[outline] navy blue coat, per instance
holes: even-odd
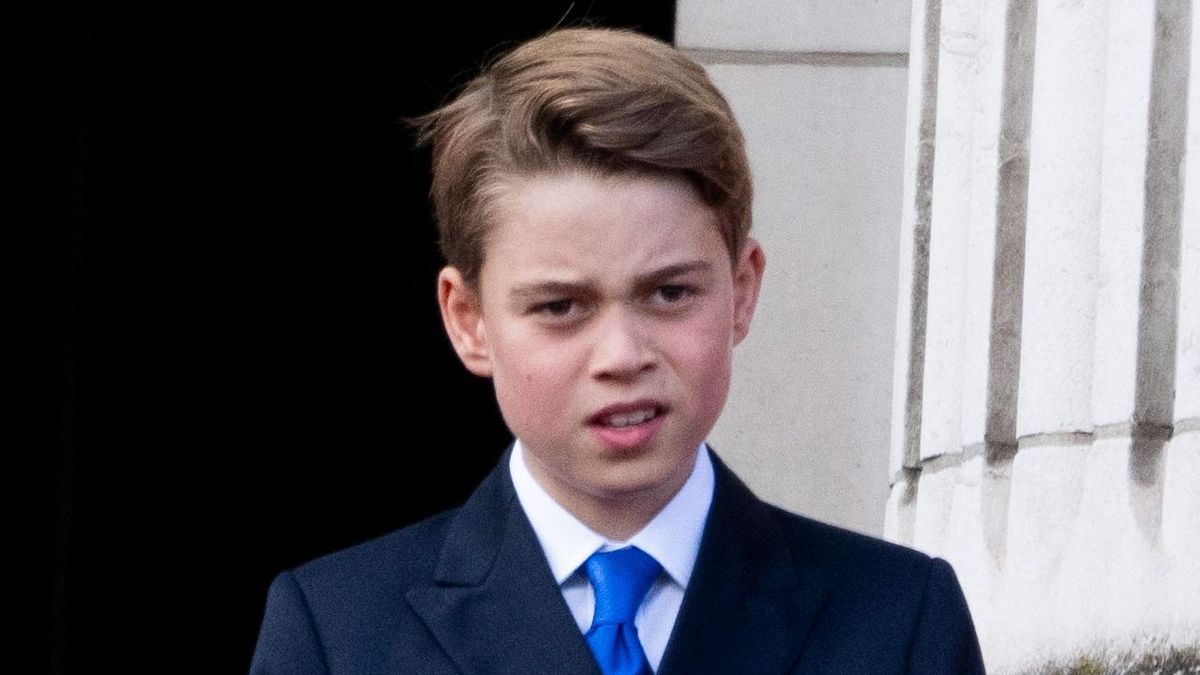
[[[599,673],[587,646],[560,593],[532,529],[514,494],[505,458],[461,508],[280,574],[272,584],[251,670],[254,674],[493,673]],[[760,501],[714,456],[716,491],[694,571],[658,673],[983,673],[978,643],[964,598],[950,565],[920,553],[785,512]]]

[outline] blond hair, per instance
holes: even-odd
[[[506,178],[573,170],[594,171],[604,175],[648,173],[682,176],[692,184],[703,201],[716,212],[721,233],[732,258],[738,255],[749,231],[752,185],[742,135],[727,103],[702,68],[666,43],[631,31],[589,28],[569,28],[554,31],[522,44],[484,69],[448,104],[416,120],[420,143],[432,143],[432,196],[443,255],[471,285],[477,284],[495,203]]]

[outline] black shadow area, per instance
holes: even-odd
[[[563,23],[627,26],[670,40],[674,21],[674,3],[622,1],[495,3],[323,3],[270,0],[256,3],[168,2],[134,8],[118,3],[64,6],[28,3],[9,26],[16,144],[8,158],[22,173],[12,196],[17,284],[18,362],[10,383],[18,395],[18,440],[6,452],[5,494],[20,493],[9,538],[23,563],[15,609],[27,633],[0,660],[5,672],[246,672],[269,581],[278,571],[461,503],[509,441],[488,383],[465,374],[443,337],[433,291],[439,260],[428,203],[428,157],[399,120],[430,110],[499,49]]]

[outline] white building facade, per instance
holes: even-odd
[[[685,0],[679,3],[677,42],[707,66],[745,127],[756,179],[755,232],[768,253],[768,270],[761,314],[738,358],[731,404],[712,438],[718,450],[766,497],[788,508],[901,542],[950,560],[965,588],[990,668],[1001,673],[1092,666],[1119,671],[1151,667],[1162,656],[1197,667],[1200,649],[1200,43],[1200,10],[1187,0],[881,0],[874,2]]]

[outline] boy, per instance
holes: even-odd
[[[504,419],[517,440],[464,507],[282,574],[273,583],[251,671],[315,673],[982,672],[978,647],[963,597],[949,565],[914,552],[792,515],[759,502],[704,445],[728,394],[732,349],[748,332],[765,264],[761,247],[749,237],[751,185],[741,134],[726,103],[698,66],[664,43],[628,32],[569,28],[527,42],[486,69],[455,100],[422,120],[422,140],[433,142],[433,198],[447,266],[438,277],[438,297],[447,334],[467,369],[492,380]]]

